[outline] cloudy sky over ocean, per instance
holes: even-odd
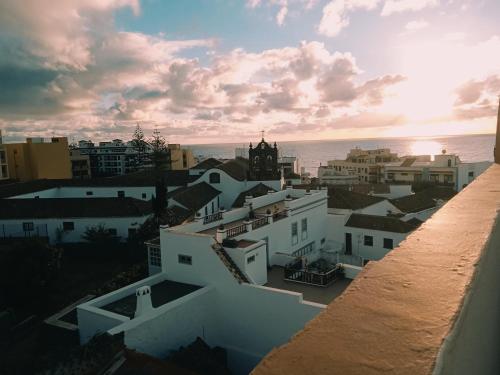
[[[257,138],[261,128],[274,139],[288,140],[479,133],[493,132],[500,88],[500,2],[495,0],[173,0],[0,0],[0,126],[7,141],[32,136],[66,135],[72,139],[93,139],[130,138],[136,123],[140,123],[148,136],[156,126],[169,141],[185,143],[237,142]]]

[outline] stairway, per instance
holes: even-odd
[[[224,249],[219,243],[213,244],[213,249],[228,269],[239,283],[249,283],[249,280],[234,262]]]

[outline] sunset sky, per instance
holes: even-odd
[[[97,141],[116,138],[129,139],[136,123],[140,123],[148,136],[156,126],[171,143],[239,142],[257,138],[261,129],[273,139],[288,140],[480,133],[493,132],[500,90],[500,1],[494,0],[95,0],[0,0],[0,125],[6,141],[22,140],[27,136],[68,136],[71,140],[90,139]]]

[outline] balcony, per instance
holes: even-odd
[[[284,374],[443,374],[500,374],[498,351],[500,340],[500,301],[498,287],[500,280],[500,165],[493,166],[450,201],[381,261],[370,262],[339,298],[333,301],[326,310],[314,319],[288,343],[272,351],[253,371],[253,375]]]

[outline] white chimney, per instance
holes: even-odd
[[[138,317],[148,313],[153,310],[151,298],[151,291],[150,286],[142,286],[136,290],[136,295],[137,299],[136,304],[136,311],[134,317]]]

